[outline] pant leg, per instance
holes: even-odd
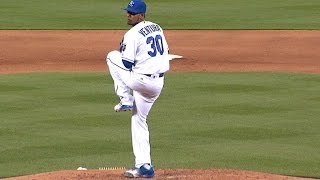
[[[139,167],[145,163],[150,163],[151,165],[151,160],[149,135],[149,131],[147,121],[147,116],[154,102],[148,102],[144,101],[139,92],[134,91],[134,95],[135,99],[134,103],[133,112],[131,120],[132,138],[133,150],[135,157],[135,167]]]
[[[139,86],[133,86],[134,105],[132,113],[131,123],[132,139],[133,150],[135,157],[135,166],[138,167],[146,163],[151,163],[150,140],[149,130],[147,122],[147,117],[154,103],[159,96],[163,85],[163,80],[154,80],[148,81],[146,78],[146,81],[140,81],[142,77],[138,77],[139,82],[134,84]]]
[[[131,76],[132,72],[125,68],[122,62],[121,56],[120,52],[116,51],[111,51],[107,56],[107,62],[109,69],[109,71],[114,82],[114,85],[115,93],[119,96],[121,104],[126,105],[133,105],[133,102],[134,98],[133,98],[131,90],[128,84],[130,81]]]

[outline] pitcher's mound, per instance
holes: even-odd
[[[249,171],[229,170],[219,170],[215,169],[207,170],[180,169],[179,169],[156,169],[156,176],[152,179],[173,179],[204,180],[208,179],[227,180],[255,180],[259,179],[270,180],[306,180],[307,178],[292,177],[286,176],[277,175],[265,173],[261,173]],[[7,180],[105,180],[110,179],[114,180],[125,179],[129,179],[122,176],[124,170],[96,170],[76,171],[69,170],[65,171],[62,171],[46,173],[17,177],[11,178],[7,178]]]

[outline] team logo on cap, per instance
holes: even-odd
[[[134,6],[134,2],[132,1],[130,1],[129,6],[132,7]]]

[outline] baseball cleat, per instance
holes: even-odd
[[[123,105],[121,103],[117,104],[114,108],[114,109],[116,112],[125,111],[131,111],[133,107],[134,106],[127,105]]]
[[[124,174],[125,177],[132,178],[140,178],[138,177],[145,178],[151,178],[155,176],[153,175],[155,175],[153,166],[149,164],[145,164],[143,165],[139,168],[134,167],[134,168],[131,169],[126,171]]]

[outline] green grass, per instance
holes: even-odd
[[[146,0],[148,6],[147,19],[154,21],[162,25],[166,29],[320,29],[320,0],[314,0],[236,0],[163,0],[159,1],[155,0]],[[118,0],[116,1],[106,0],[31,0],[1,0],[0,9],[0,29],[127,29],[126,20],[126,15],[121,9],[127,5],[128,0]]]
[[[320,121],[320,75],[279,73],[168,73],[162,94],[154,106],[149,117],[153,162],[157,168],[223,168],[242,169],[296,176],[320,177]],[[27,74],[0,75],[0,177],[14,176],[67,169],[75,169],[80,166],[95,169],[100,167],[123,166],[130,167],[133,163],[130,132],[130,113],[115,113],[112,108],[118,101],[113,91],[112,80],[108,74],[98,73],[31,73]]]

